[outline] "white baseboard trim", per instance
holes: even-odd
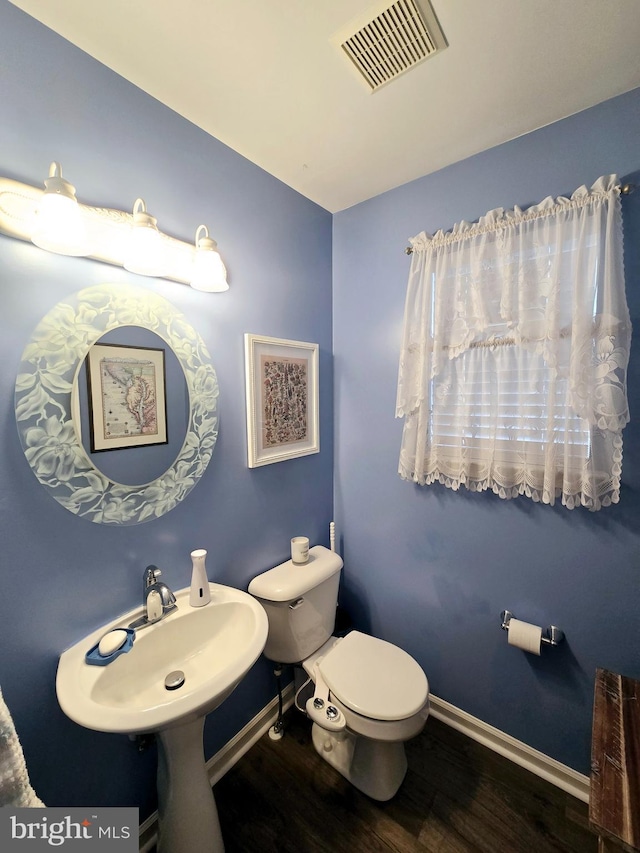
[[[223,777],[246,752],[266,733],[277,720],[278,716],[278,698],[274,697],[242,730],[207,761],[206,766],[210,781],[212,786]],[[156,811],[141,824],[139,830],[139,847],[140,853],[147,853],[153,848],[157,841],[157,823],[158,815]],[[294,685],[291,683],[283,689],[283,709],[287,710],[294,702]]]
[[[430,699],[430,712],[432,716],[565,791],[583,802],[589,803],[589,778],[478,719],[453,705],[431,694]],[[275,696],[243,729],[213,756],[208,761],[206,765],[212,786],[224,776],[237,762],[268,730],[276,722],[278,715],[278,700]],[[155,812],[140,825],[139,853],[148,853],[157,842],[157,812]],[[294,702],[294,686],[291,682],[283,691],[283,709],[288,709]]]
[[[271,727],[278,719],[278,700],[275,696],[268,705],[264,708],[230,741],[209,760],[206,765],[212,786],[224,776],[235,764]],[[282,690],[283,706],[284,712],[294,703],[294,686],[291,682]]]
[[[549,782],[580,800],[589,803],[590,778],[578,772],[476,718],[436,696],[430,695],[430,712],[432,716]]]

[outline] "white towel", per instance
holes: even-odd
[[[0,689],[0,806],[10,806],[16,808],[33,807],[44,807],[44,803],[39,799],[31,786],[21,745],[18,738],[13,720],[4,700]]]

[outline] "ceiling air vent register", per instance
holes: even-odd
[[[349,27],[341,31],[331,39],[339,47],[364,80],[370,91],[374,92],[446,47],[447,43],[433,10],[427,0],[421,0],[420,4],[412,0],[399,0],[389,6],[388,0],[367,11],[366,19],[360,18]]]

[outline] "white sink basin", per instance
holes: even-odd
[[[139,607],[100,628],[60,655],[56,683],[58,701],[65,714],[80,725],[98,731],[139,734],[157,731],[203,717],[224,701],[255,662],[265,647],[268,625],[266,612],[253,597],[240,590],[211,583],[211,603],[199,608],[190,607],[188,587],[176,593],[177,608],[158,622],[137,630],[132,648],[105,666],[88,665],[84,656],[110,630],[126,627],[143,613]],[[167,690],[164,678],[176,669],[184,672],[184,684],[177,689]]]

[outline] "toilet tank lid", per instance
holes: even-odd
[[[304,564],[295,564],[289,560],[255,577],[250,583],[248,589],[249,593],[256,597],[267,601],[282,602],[294,600],[305,594],[342,569],[343,561],[338,554],[322,546],[318,545],[309,549],[309,560]]]

